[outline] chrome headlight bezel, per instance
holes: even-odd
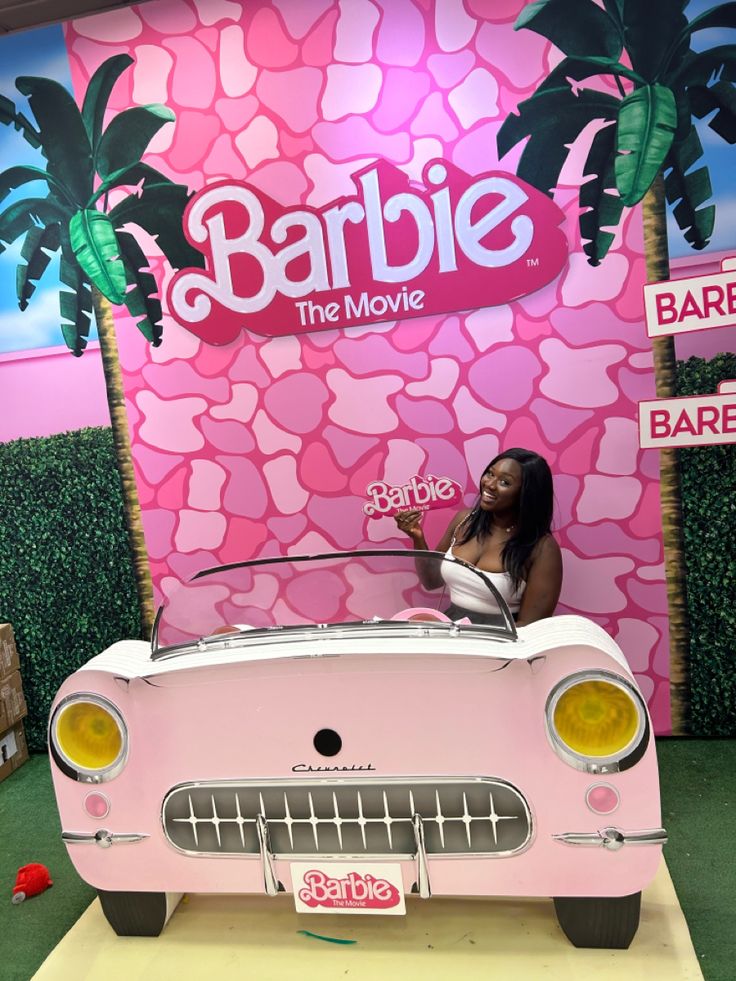
[[[113,702],[101,695],[85,692],[77,692],[63,698],[55,707],[50,719],[48,739],[50,753],[57,767],[67,776],[79,782],[96,784],[111,781],[120,774],[127,762],[129,749],[128,729],[121,712]],[[71,706],[80,703],[91,703],[103,709],[114,719],[121,736],[121,746],[118,754],[112,763],[102,768],[94,769],[84,768],[65,754],[59,742],[57,732],[60,719],[65,710]]]
[[[639,762],[647,748],[650,738],[650,724],[645,702],[637,687],[631,681],[613,672],[604,670],[584,670],[565,677],[552,688],[545,705],[545,727],[548,741],[559,758],[577,770],[592,774],[621,772],[630,768]],[[557,732],[554,721],[555,710],[561,697],[574,686],[586,681],[603,681],[618,687],[629,696],[636,708],[638,719],[636,732],[628,744],[616,753],[603,756],[584,755],[571,748]]]

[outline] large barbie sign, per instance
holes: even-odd
[[[250,185],[226,180],[207,186],[191,200],[183,222],[188,239],[206,258],[206,270],[184,269],[175,276],[169,290],[169,308],[178,322],[210,344],[227,344],[244,328],[270,337],[505,303],[543,287],[561,271],[567,256],[567,241],[559,226],[565,216],[550,198],[509,174],[488,173],[473,177],[440,159],[424,167],[424,188],[413,187],[404,173],[382,161],[352,175],[358,193],[318,209],[303,207],[284,208]]]

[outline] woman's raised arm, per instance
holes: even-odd
[[[413,549],[420,551],[429,549],[421,523],[424,512],[413,510],[399,513],[395,517],[397,527],[411,538]],[[423,586],[427,589],[436,589],[444,584],[438,564],[434,559],[427,561],[417,555],[416,566],[418,575]],[[454,516],[437,547],[437,551],[445,552],[449,549],[454,534],[458,526],[467,516],[469,509],[464,509]]]

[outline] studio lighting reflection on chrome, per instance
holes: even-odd
[[[551,836],[556,840],[568,845],[602,847],[611,851],[618,851],[626,845],[663,845],[669,840],[664,828],[651,829],[629,832],[613,827],[608,827],[594,832],[568,832]]]
[[[67,844],[95,844],[102,848],[108,848],[117,843],[136,843],[146,839],[150,835],[142,833],[119,833],[111,832],[106,829],[101,829],[95,832],[62,832],[62,840]]]

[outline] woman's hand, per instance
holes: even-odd
[[[413,549],[420,553],[429,549],[420,523],[424,512],[415,509],[398,513],[394,517],[398,528],[411,538]],[[434,589],[443,585],[443,580],[437,562],[434,558],[417,556],[415,558],[415,565],[419,581],[425,589]]]
[[[421,544],[424,548],[426,545],[423,530],[421,526],[421,520],[423,512],[415,510],[401,512],[394,517],[398,528],[412,539],[415,544]]]

